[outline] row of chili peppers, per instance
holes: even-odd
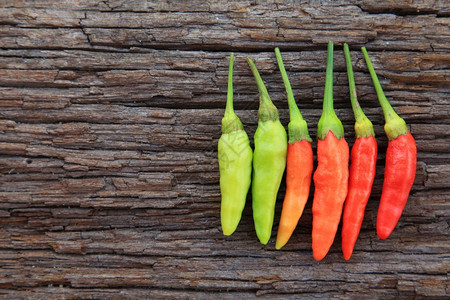
[[[265,86],[253,61],[248,57],[248,62],[256,81],[260,95],[260,103],[258,113],[258,126],[254,136],[255,150],[251,149],[249,139],[233,109],[233,92],[232,79],[234,55],[230,56],[227,103],[222,123],[222,135],[218,144],[221,196],[221,223],[224,235],[231,235],[239,224],[249,188],[252,186],[252,205],[255,230],[261,244],[267,244],[271,236],[276,200],[282,177],[286,167],[286,190],[275,246],[278,250],[287,243],[297,225],[309,196],[313,164],[313,153],[307,125],[296,104],[279,49],[275,48],[275,54],[285,87],[289,106],[290,120],[288,125],[289,141],[284,127],[279,120],[278,110],[272,102]],[[328,43],[326,78],[322,115],[318,123],[317,168],[313,176],[315,187],[312,209],[313,215],[312,240],[313,257],[319,261],[326,256],[334,240],[341,217],[343,212],[342,239],[342,248],[346,261],[351,257],[362,224],[365,208],[371,192],[376,170],[377,146],[372,123],[364,114],[357,99],[348,44],[344,44],[344,48],[352,107],[355,117],[356,140],[351,151],[351,165],[349,170],[349,147],[344,138],[344,129],[334,110],[333,103],[333,42]],[[417,153],[415,141],[402,118],[398,116],[389,103],[384,94],[367,52],[363,46],[362,50],[382,108],[386,122],[384,128],[389,141],[386,155],[384,179],[376,226],[378,236],[385,240],[394,229],[404,208],[415,178]]]

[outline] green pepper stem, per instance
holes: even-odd
[[[332,42],[328,42],[327,57],[327,61],[326,74],[325,87],[323,104],[323,108],[324,112],[328,114],[333,114],[334,112],[333,101],[333,55],[334,47]]]
[[[286,91],[289,108],[291,121],[296,120],[303,120],[303,118],[299,109],[295,101],[290,83],[287,75],[281,55],[279,48],[275,48],[275,52],[277,61],[280,71],[285,88]]]
[[[231,53],[230,58],[229,66],[228,83],[227,98],[225,114],[226,116],[234,114],[233,101],[233,69],[234,57],[234,53]]]
[[[361,108],[357,98],[354,76],[352,66],[349,48],[348,44],[344,43],[344,51],[346,63],[349,85],[350,96],[352,107],[354,114],[356,122],[355,123],[355,131],[357,138],[363,137],[374,136],[374,132],[372,123],[366,116]]]
[[[248,63],[250,66],[252,72],[256,81],[257,86],[260,94],[263,99],[261,100],[266,101],[267,99],[265,98],[268,98],[270,102],[271,101],[264,83],[260,75],[256,66],[251,58],[248,58]]]
[[[250,57],[247,59],[248,63],[254,76],[260,95],[260,105],[258,115],[259,120],[264,121],[272,120],[273,121],[279,119],[278,111],[270,98],[269,94],[259,73],[256,66]]]
[[[289,143],[292,144],[297,141],[306,140],[311,142],[311,138],[310,138],[307,125],[303,118],[299,109],[295,101],[290,83],[287,75],[281,55],[280,50],[276,46],[275,51],[277,61],[286,91],[288,101],[290,116],[290,122],[288,126],[289,134]]]
[[[354,77],[349,49],[348,44],[344,43],[344,51],[346,63],[349,85],[350,96],[352,107],[355,117],[356,121],[358,121],[362,120],[365,116],[365,115],[361,108],[357,99]]]
[[[398,117],[398,116],[386,98],[374,69],[369,56],[365,47],[361,47],[369,71],[373,82],[375,87],[376,92],[384,113],[386,121],[396,117]]]
[[[383,110],[384,115],[385,119],[385,131],[390,141],[391,140],[396,138],[400,135],[408,134],[408,130],[405,121],[400,117],[396,113],[388,101],[384,93],[374,69],[369,56],[365,47],[361,47],[369,71],[373,82],[375,87],[379,102]]]
[[[335,135],[337,139],[343,138],[344,134],[344,129],[341,122],[338,118],[334,110],[333,105],[333,43],[329,41],[328,45],[327,58],[327,65],[325,87],[323,105],[323,111],[320,119],[319,119],[317,135],[320,140],[325,139],[329,131],[330,131]]]
[[[235,54],[231,53],[230,58],[229,69],[228,84],[227,99],[224,117],[222,119],[222,133],[227,134],[225,133],[230,133],[237,130],[243,130],[243,126],[240,120],[237,116],[234,111],[233,104],[233,67],[234,55]]]

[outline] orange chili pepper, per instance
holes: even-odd
[[[342,212],[343,205],[347,194],[349,169],[348,171],[349,152],[349,148],[347,143],[344,138],[344,130],[342,124],[335,113],[333,106],[333,43],[329,42],[328,46],[327,67],[325,89],[323,107],[323,112],[318,125],[318,139],[317,153],[318,167],[313,177],[315,185],[315,190],[312,210],[313,214],[312,246],[314,259],[319,260],[324,258],[328,252],[334,240]]]
[[[286,90],[290,114],[290,122],[288,126],[289,132],[289,138],[287,154],[286,183],[286,191],[277,236],[276,245],[276,249],[279,249],[287,243],[296,227],[299,220],[302,214],[310,192],[311,176],[313,168],[313,155],[310,138],[306,121],[302,117],[299,109],[295,102],[290,84],[283,63],[279,48],[275,48],[276,57]]]

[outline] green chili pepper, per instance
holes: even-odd
[[[235,113],[233,107],[233,91],[232,78],[234,54],[232,53],[230,57],[227,100],[225,113],[222,122],[222,135],[218,143],[218,151],[220,178],[220,186],[222,198],[221,201],[221,224],[224,235],[231,235],[235,230],[239,224],[249,188],[251,183],[252,161],[253,156],[248,137],[240,120]]]
[[[282,125],[279,120],[278,110],[272,102],[255,65],[249,57],[248,62],[256,81],[260,95],[260,104],[258,114],[258,126],[254,138],[255,146],[253,164],[252,203],[254,221],[256,233],[260,242],[266,245],[271,236],[275,206],[278,191],[286,165],[287,143],[287,135],[285,129]]]

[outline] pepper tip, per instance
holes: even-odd
[[[389,237],[390,233],[383,232],[377,231],[377,234],[380,239],[383,240],[387,239]]]
[[[344,253],[344,258],[347,262],[349,260],[352,254],[353,253]]]
[[[277,239],[276,244],[275,246],[276,250],[280,250],[286,243],[284,241],[284,243],[280,241]]]
[[[223,235],[228,236],[232,235],[234,233],[235,229],[226,228],[222,228]]]
[[[316,261],[320,261],[327,255],[328,251],[316,251],[318,250],[314,251],[313,249],[313,256]]]
[[[270,235],[268,236],[264,236],[258,235],[258,232],[257,234],[258,238],[261,244],[266,245],[268,244],[266,243],[268,243],[270,239]]]

